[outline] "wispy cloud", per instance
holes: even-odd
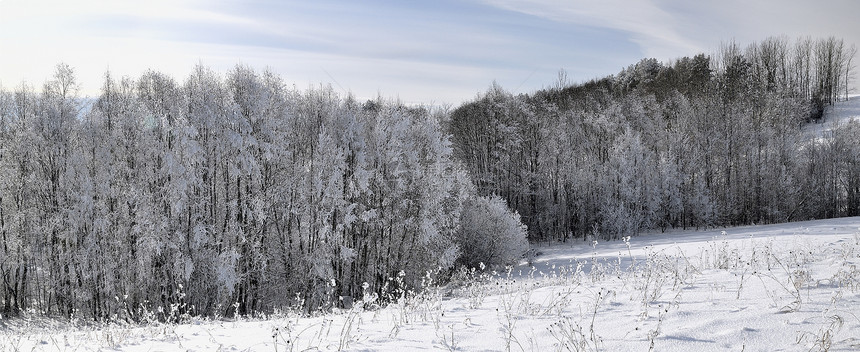
[[[591,0],[569,1],[541,0],[486,0],[487,4],[559,22],[624,31],[630,34],[630,40],[638,44],[644,55],[666,59],[676,56],[680,53],[691,53],[701,49],[699,44],[683,35],[674,15],[662,9],[657,2],[644,0]]]
[[[2,0],[0,7],[0,50],[17,54],[0,57],[0,78],[15,85],[22,79],[37,83],[48,76],[55,63],[64,61],[76,68],[87,94],[97,94],[101,73],[108,69],[119,75],[137,75],[149,67],[182,78],[194,64],[201,62],[222,71],[239,62],[259,68],[268,67],[284,75],[286,80],[300,85],[331,81],[327,71],[345,87],[362,96],[372,97],[379,93],[397,95],[408,101],[430,100],[456,103],[472,97],[494,80],[528,92],[550,82],[557,69],[576,63],[581,68],[591,65],[582,60],[606,62],[605,58],[583,52],[575,39],[560,41],[550,38],[573,37],[554,25],[522,15],[516,15],[477,3],[442,1],[429,4],[380,3],[376,6],[350,1],[287,2],[269,1],[257,7],[242,6],[239,2],[154,1],[145,3],[95,0],[74,5],[54,0]],[[578,77],[593,78],[596,73],[572,71]]]
[[[154,0],[141,2],[125,0],[0,0],[0,81],[8,88],[25,79],[36,85],[49,77],[56,62],[64,61],[76,69],[86,94],[97,94],[103,71],[109,69],[116,75],[136,76],[146,69],[156,69],[182,79],[197,62],[209,65],[217,71],[225,71],[239,62],[260,69],[267,67],[283,75],[287,82],[302,85],[332,81],[332,77],[359,96],[398,95],[406,101],[462,102],[495,81],[524,93],[553,83],[558,69],[565,69],[575,82],[612,74],[646,56],[666,60],[717,48],[720,40],[738,39],[742,44],[777,34],[836,35],[856,44],[860,31],[853,17],[860,6],[849,0],[828,0],[825,5],[797,0],[725,1],[645,0],[439,0],[423,2],[384,0],[351,1],[347,0],[258,0],[251,2],[236,0]]]

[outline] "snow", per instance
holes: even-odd
[[[200,351],[409,350],[520,351],[585,350],[682,351],[705,350],[762,351],[860,350],[860,217],[770,225],[640,235],[627,240],[567,243],[534,248],[539,254],[531,265],[524,263],[506,272],[474,271],[455,284],[433,289],[382,308],[358,301],[354,308],[314,317],[301,317],[288,311],[263,320],[218,321],[196,320],[186,324],[154,324],[150,326],[62,326],[55,322],[23,319],[0,321],[0,350],[54,351],[77,350],[163,351],[182,350]]]
[[[811,139],[819,140],[832,136],[832,131],[841,125],[853,121],[860,121],[860,95],[849,95],[848,100],[840,102],[826,108],[823,120],[819,123],[812,123],[804,126],[804,133]]]

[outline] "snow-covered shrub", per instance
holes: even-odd
[[[477,267],[482,263],[490,267],[507,265],[516,263],[528,249],[526,226],[522,224],[518,213],[509,209],[504,199],[494,195],[489,197],[475,197],[464,203],[457,240],[461,253],[459,263],[468,267]]]

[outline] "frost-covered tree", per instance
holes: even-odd
[[[828,217],[844,211],[836,206],[842,196],[824,170],[805,171],[811,165],[832,165],[838,159],[824,148],[803,149],[799,131],[804,119],[820,117],[825,105],[836,101],[851,70],[852,50],[836,39],[801,39],[793,46],[781,36],[743,47],[735,42],[724,43],[713,55],[700,54],[664,64],[648,58],[621,71],[618,75],[579,84],[563,84],[529,95],[512,96],[496,84],[486,93],[454,110],[449,127],[455,152],[470,173],[481,195],[498,194],[522,215],[532,241],[555,240],[585,236],[595,230],[606,234],[672,227],[725,225],[782,221],[810,217],[810,208],[830,209]],[[629,131],[638,136],[640,148],[619,148]],[[808,184],[810,177],[823,184]],[[801,153],[814,160],[802,160]]]
[[[461,252],[460,263],[467,267],[475,268],[482,264],[491,267],[498,267],[516,264],[524,255],[529,247],[527,239],[526,227],[521,223],[519,214],[508,209],[506,202],[499,196],[484,197],[478,196],[469,199],[463,206],[457,240]]]

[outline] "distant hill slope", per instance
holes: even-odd
[[[821,138],[830,135],[830,131],[842,124],[852,121],[860,121],[860,95],[852,95],[847,101],[839,102],[827,108],[825,111],[824,119],[819,123],[810,123],[804,127],[804,133],[811,138]]]

